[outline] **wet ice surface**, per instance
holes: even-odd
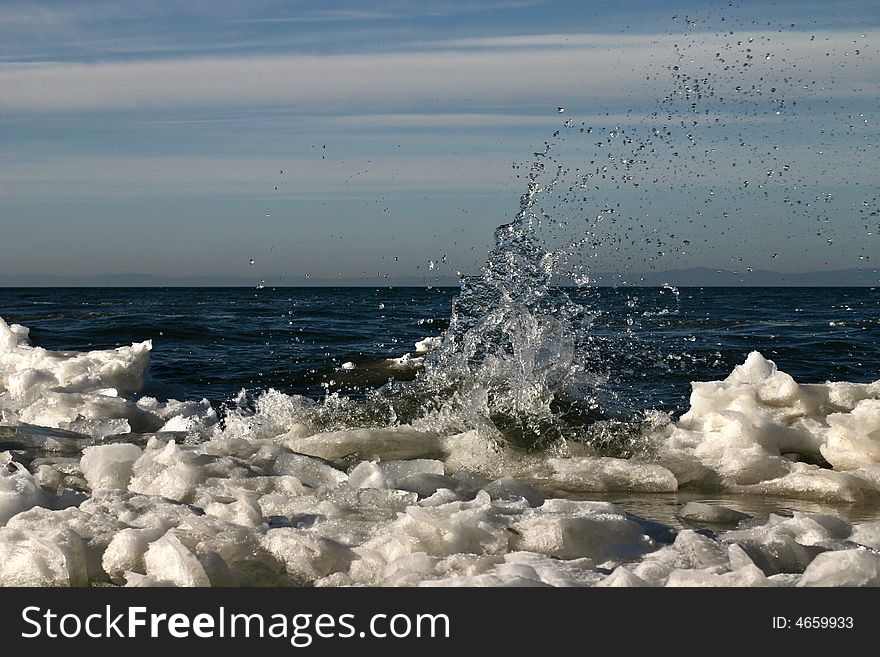
[[[880,385],[843,383],[800,385],[755,352],[722,382],[695,382],[690,411],[675,422],[659,415],[638,428],[648,449],[629,460],[600,455],[591,445],[567,440],[548,450],[527,452],[473,429],[458,433],[437,431],[430,422],[339,428],[321,427],[314,402],[269,390],[251,408],[229,409],[222,418],[205,402],[162,402],[132,394],[148,368],[149,343],[89,353],[51,352],[29,345],[25,328],[0,323],[0,444],[0,582],[6,585],[75,586],[106,584],[137,586],[279,585],[584,586],[832,586],[880,584],[880,532],[877,417]]]

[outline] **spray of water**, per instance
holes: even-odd
[[[681,301],[679,289],[664,282],[660,290],[669,305],[648,308],[636,290],[619,297],[628,310],[624,326],[606,326],[591,299],[602,292],[590,286],[596,276],[623,286],[639,281],[633,273],[667,268],[726,249],[743,276],[756,269],[747,262],[778,256],[780,236],[802,242],[805,253],[817,247],[804,233],[805,223],[819,221],[819,242],[825,248],[832,198],[826,194],[823,209],[809,200],[813,188],[833,178],[826,169],[815,182],[803,171],[795,177],[773,143],[797,118],[795,97],[809,103],[816,81],[792,74],[794,61],[815,61],[807,35],[795,30],[761,31],[749,25],[750,35],[704,30],[714,18],[684,21],[683,43],[670,42],[670,61],[648,74],[665,90],[644,114],[630,110],[627,124],[595,127],[569,116],[528,166],[515,166],[524,173],[526,188],[513,221],[496,228],[494,245],[479,275],[464,278],[440,347],[427,358],[422,375],[406,392],[418,398],[416,417],[442,431],[479,428],[495,435],[498,441],[527,449],[544,448],[571,439],[587,441],[606,453],[632,455],[646,403],[637,396],[639,377],[661,378],[675,367],[695,367],[695,358],[680,345],[644,341],[641,323],[649,314],[674,316]],[[755,207],[774,215],[773,221],[757,225]],[[866,63],[850,57],[840,65],[858,68]],[[730,183],[732,173],[758,182]],[[728,234],[741,235],[741,244],[730,245]],[[786,215],[791,206],[803,208],[795,218]],[[826,121],[809,114],[808,121]]]

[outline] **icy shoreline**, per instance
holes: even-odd
[[[548,498],[538,490],[665,493],[686,489],[866,504],[880,496],[880,383],[799,384],[755,352],[724,381],[694,383],[690,411],[676,422],[658,414],[642,428],[646,450],[641,459],[608,458],[577,442],[530,454],[504,447],[476,427],[462,432],[437,432],[431,422],[327,431],[315,425],[305,400],[269,390],[256,400],[254,411],[231,410],[221,419],[207,401],[162,401],[137,395],[148,373],[150,342],[90,353],[52,352],[28,345],[28,329],[0,323],[0,502],[0,584],[39,586],[112,584],[121,585],[456,585],[743,586],[880,584],[880,522],[852,523],[842,517],[811,513],[750,519],[718,505],[687,505],[680,513],[707,530],[678,529],[639,518],[610,502]]]

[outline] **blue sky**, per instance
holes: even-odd
[[[548,140],[571,181],[599,161],[621,162],[622,140],[602,142],[613,130],[644,144],[654,129],[664,129],[630,173],[585,187],[585,200],[548,195],[546,212],[567,226],[561,241],[591,229],[597,243],[588,253],[595,269],[701,266],[795,271],[867,266],[879,259],[877,127],[880,11],[876,2],[549,2],[524,0],[459,2],[4,2],[0,14],[0,275],[86,275],[137,272],[174,276],[229,275],[290,284],[321,280],[425,278],[475,272],[484,258],[494,227],[513,218],[524,186],[523,171]],[[672,66],[715,88],[716,95],[700,99],[700,126],[688,126],[690,108]],[[588,225],[608,205],[617,207],[616,224]],[[600,141],[574,129],[591,126]]]

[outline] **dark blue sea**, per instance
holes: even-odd
[[[449,324],[451,304],[459,289],[414,287],[282,288],[0,288],[0,315],[8,322],[29,326],[31,343],[48,349],[81,351],[110,348],[148,339],[153,340],[149,393],[180,399],[206,398],[220,404],[244,389],[252,393],[270,388],[320,398],[331,392],[358,397],[389,382],[413,376],[412,372],[380,366],[387,360],[413,352],[415,341],[441,334]],[[757,349],[800,382],[848,381],[867,382],[880,378],[880,292],[873,288],[603,288],[566,291],[592,313],[589,331],[601,346],[595,367],[605,375],[605,384],[620,393],[618,403],[630,411],[657,408],[679,412],[686,408],[691,382],[722,379],[752,351]],[[339,368],[348,362],[358,365],[350,374]]]

